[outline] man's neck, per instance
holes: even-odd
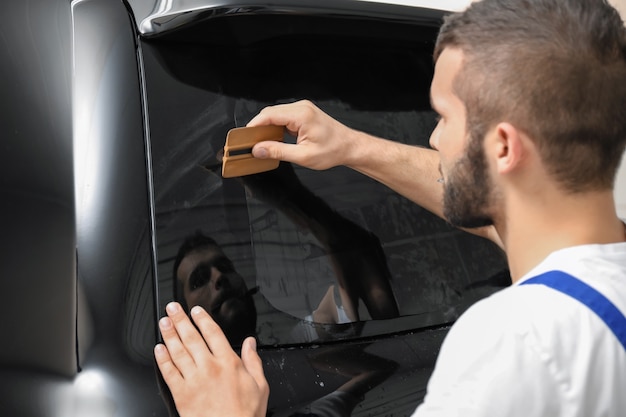
[[[507,254],[513,283],[517,281],[552,253],[558,250],[570,247],[589,244],[604,244],[622,242],[626,240],[623,224],[617,216],[612,192],[607,191],[572,195],[561,195],[533,201],[516,201],[512,199],[502,221],[496,223],[496,228],[502,238]]]

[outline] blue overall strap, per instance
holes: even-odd
[[[584,304],[600,317],[612,331],[626,351],[626,318],[622,312],[609,300],[602,294],[592,287],[578,279],[564,272],[555,270],[530,278],[519,285],[534,284],[542,284],[568,295]]]

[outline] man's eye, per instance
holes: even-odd
[[[192,291],[197,289],[205,285],[210,281],[211,275],[211,265],[200,265],[190,274],[188,284],[190,290]]]

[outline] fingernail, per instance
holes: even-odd
[[[256,158],[263,159],[268,157],[269,155],[268,149],[261,147],[257,148],[253,148],[253,156]]]
[[[254,351],[256,352],[257,350],[257,343],[255,338],[253,337],[252,336],[250,343],[250,348]]]
[[[191,310],[191,314],[196,315],[200,314],[203,310],[203,308],[199,306],[194,306]]]
[[[173,314],[179,312],[180,308],[180,306],[179,304],[175,302],[170,302],[172,303],[168,303],[166,307],[166,311],[171,314]]]
[[[160,328],[163,329],[168,329],[172,327],[172,323],[170,319],[166,317],[163,317],[159,322]]]
[[[165,354],[166,350],[165,346],[162,344],[157,344],[154,349],[154,352],[156,356],[161,356]]]

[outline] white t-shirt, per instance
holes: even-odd
[[[443,344],[423,404],[414,412],[414,417],[445,416],[473,417],[482,416],[515,417],[626,417],[626,351],[610,328],[588,307],[572,297],[543,285],[518,285],[525,280],[551,270],[563,271],[590,285],[611,301],[626,316],[626,243],[606,245],[587,245],[563,249],[552,254],[517,283],[477,303],[465,312],[451,329]]]

